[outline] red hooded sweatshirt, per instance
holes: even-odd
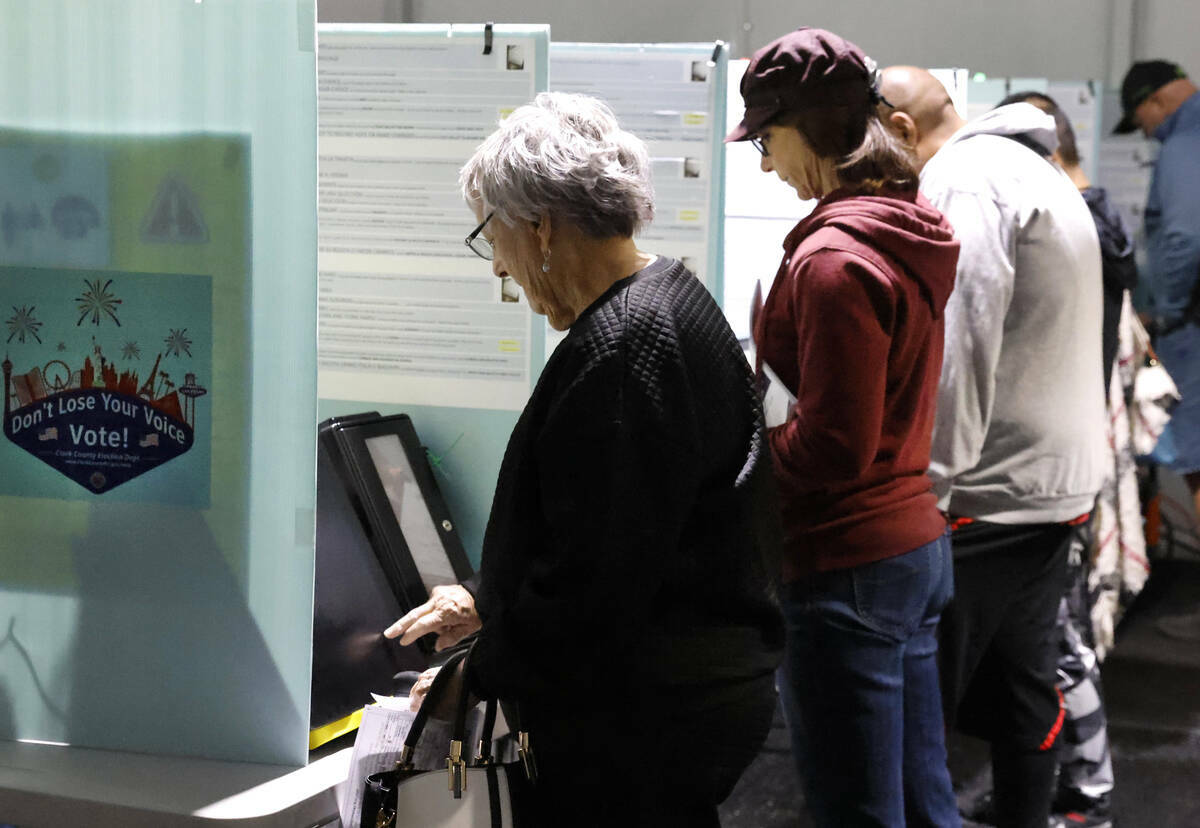
[[[944,337],[943,309],[953,287],[959,246],[946,219],[920,195],[898,193],[861,197],[835,191],[824,198],[784,241],[785,256],[754,328],[758,359],[768,364],[797,400],[787,422],[770,430],[785,538],[784,581],[791,581],[812,572],[856,566],[901,554],[936,539],[945,528],[927,473]]]

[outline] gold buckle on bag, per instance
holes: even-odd
[[[404,745],[396,762],[394,769],[401,772],[410,771],[413,769],[412,759],[413,751],[408,745]]]
[[[376,816],[375,828],[393,828],[396,814],[395,810],[389,810],[381,806]]]
[[[449,778],[449,788],[455,799],[460,799],[467,785],[465,772],[466,766],[462,758],[462,742],[458,740],[451,740],[450,753],[446,760]]]
[[[536,781],[537,773],[536,760],[530,742],[529,732],[521,730],[518,734],[518,755],[522,763],[526,777],[532,783]]]

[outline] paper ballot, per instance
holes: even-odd
[[[766,427],[771,428],[784,424],[787,420],[790,412],[797,400],[796,396],[791,393],[765,361],[761,364],[766,383],[766,387],[763,393],[763,405]]]
[[[368,775],[394,768],[416,714],[408,710],[408,697],[376,697],[377,704],[365,707],[352,752],[347,779],[336,790],[339,812],[344,826],[360,825],[365,780]],[[451,723],[429,718],[413,757],[414,768],[432,770],[445,767],[451,734]],[[467,725],[468,745],[475,746],[483,717],[477,708],[468,711]]]

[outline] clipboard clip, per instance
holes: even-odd
[[[714,49],[710,58],[708,61],[708,66],[711,67],[715,66],[723,49],[728,45],[723,40],[716,40],[714,43]]]
[[[484,33],[484,44],[482,54],[484,55],[488,55],[492,54],[494,33],[493,31],[494,23],[489,21],[485,24]]]

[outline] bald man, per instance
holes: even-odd
[[[925,69],[894,66],[884,72],[881,91],[894,108],[881,114],[918,158],[922,193],[947,216],[961,245],[955,288],[946,309],[946,347],[939,389],[930,471],[942,507],[952,520],[956,594],[941,627],[941,673],[947,722],[991,743],[997,825],[1045,828],[1049,816],[1055,769],[1054,745],[1063,721],[1061,699],[1055,686],[1055,617],[1066,582],[1066,562],[1073,522],[1087,517],[1101,484],[1105,416],[1101,364],[1101,261],[1098,239],[1089,211],[1069,177],[1047,157],[1058,145],[1053,118],[1025,102],[1000,107],[967,124],[955,111],[944,86]]]
[[[886,106],[884,115],[891,127],[914,152],[920,169],[957,132],[967,123],[959,116],[944,85],[928,71],[916,67],[896,66],[887,68],[882,75],[881,92],[892,107],[888,112]]]

